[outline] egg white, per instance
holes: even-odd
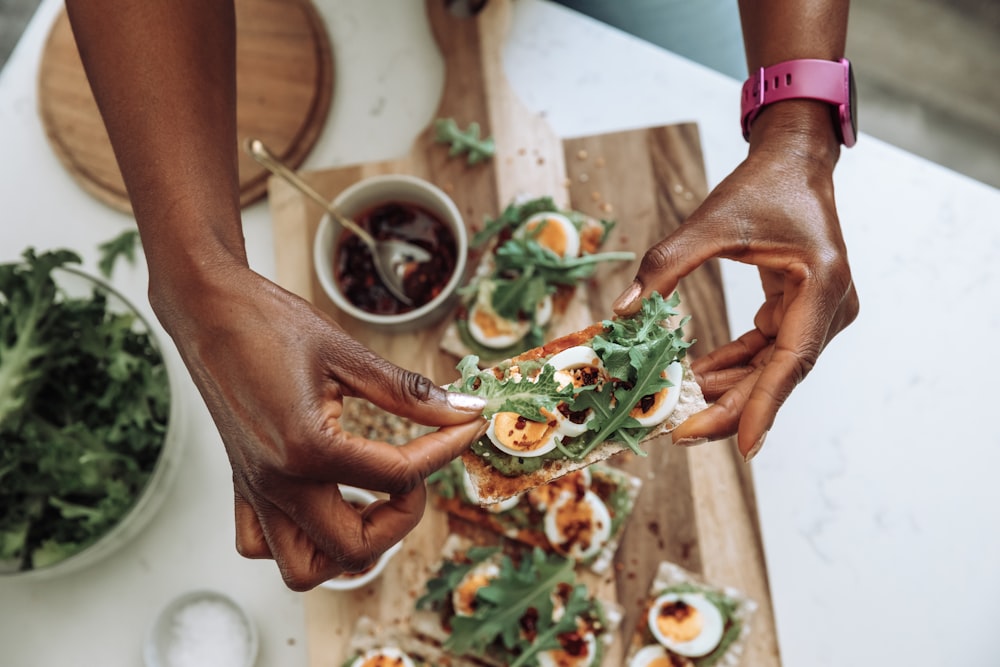
[[[482,504],[476,489],[468,472],[463,465],[462,475],[463,489],[467,498],[475,504],[493,513],[500,513],[508,511],[518,505],[521,495],[519,494],[496,503],[490,504]]]
[[[678,404],[681,392],[681,384],[683,376],[683,369],[680,362],[675,361],[666,368],[666,376],[671,385],[660,392],[666,392],[666,396],[654,410],[636,418],[640,425],[646,427],[655,426],[664,422],[674,410]]]
[[[721,611],[703,595],[699,593],[665,593],[657,598],[651,606],[647,616],[647,623],[651,632],[660,644],[677,654],[689,657],[701,657],[708,654],[717,647],[722,638],[724,627],[724,622]],[[702,631],[692,640],[680,642],[664,635],[660,630],[656,621],[661,607],[666,604],[680,600],[699,611],[702,621]]]
[[[598,554],[610,538],[611,532],[611,517],[608,508],[598,495],[588,489],[579,501],[574,493],[564,492],[556,499],[546,511],[543,522],[545,536],[555,549],[567,556],[577,560],[584,560]],[[592,534],[588,546],[582,547],[577,541],[565,546],[564,542],[567,538],[558,522],[559,511],[563,508],[576,503],[584,503],[589,506],[591,513],[591,524]]]
[[[553,300],[551,295],[547,293],[539,303],[536,309],[535,318],[535,323],[539,326],[545,327],[550,322],[553,314]]]
[[[596,367],[603,377],[607,379],[603,364],[598,356],[592,348],[584,345],[569,348],[554,355],[546,361],[546,365],[551,365],[556,369],[555,378],[561,387],[572,383],[572,375],[566,372],[586,367]],[[561,413],[557,413],[558,422],[557,429],[560,434],[569,437],[575,437],[586,433],[590,423],[594,416],[592,411],[582,423],[575,423]]]
[[[529,217],[518,229],[516,234],[521,237],[531,234],[534,230],[535,226],[544,223],[558,226],[565,240],[565,248],[562,253],[544,244],[540,237],[533,237],[541,245],[560,257],[578,257],[580,250],[580,236],[575,226],[570,219],[561,214],[553,212],[539,212]]]
[[[485,562],[477,565],[466,573],[452,592],[452,602],[456,615],[463,616],[470,616],[474,613],[474,609],[468,609],[464,604],[462,600],[462,587],[470,583],[473,578],[480,575],[485,576],[489,582],[499,576],[499,569],[498,565],[492,562]]]
[[[647,645],[638,650],[628,663],[628,667],[649,667],[657,660],[668,660],[666,664],[670,664],[668,655],[665,649],[659,645]]]
[[[499,450],[504,452],[513,456],[529,458],[542,456],[554,450],[560,441],[560,437],[556,429],[551,429],[545,438],[533,448],[529,450],[516,449],[506,444],[497,433],[496,428],[497,414],[490,419],[486,434],[489,439]]]
[[[393,647],[382,647],[368,650],[351,663],[351,667],[364,667],[365,663],[370,660],[381,657],[398,661],[399,667],[415,667],[414,663],[410,657],[400,649]]]
[[[587,632],[583,637],[587,647],[587,654],[574,662],[571,657],[558,650],[547,651],[539,653],[537,657],[539,667],[593,667],[597,649],[597,640],[593,632]]]

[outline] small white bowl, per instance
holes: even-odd
[[[339,310],[358,320],[380,328],[398,331],[408,331],[428,326],[439,320],[451,310],[457,290],[464,278],[468,251],[468,239],[465,224],[457,207],[451,198],[438,187],[422,179],[400,173],[366,178],[343,190],[332,202],[337,211],[352,219],[380,204],[395,202],[419,206],[433,214],[448,226],[454,237],[456,245],[456,265],[451,276],[439,294],[427,303],[405,313],[382,315],[369,312],[351,303],[340,289],[334,275],[333,265],[341,229],[327,214],[321,221],[314,240],[313,257],[316,274],[323,289]]]
[[[198,590],[183,594],[168,604],[157,617],[147,636],[144,646],[143,655],[145,667],[168,667],[175,664],[239,664],[243,667],[250,667],[256,663],[259,646],[259,640],[256,628],[244,609],[229,596],[210,590]]]
[[[325,588],[340,591],[357,589],[367,585],[379,577],[389,562],[402,547],[402,540],[385,551],[371,567],[359,574],[344,575],[325,581],[319,585]],[[352,486],[340,485],[341,494],[345,500],[367,505],[376,501],[377,497],[369,491]]]

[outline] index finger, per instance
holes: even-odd
[[[417,438],[400,446],[366,438],[340,430],[339,421],[330,428],[334,429],[327,447],[315,447],[316,453],[295,470],[284,472],[308,479],[338,482],[395,495],[408,493],[421,484],[425,477],[458,456],[485,431],[487,423],[483,418],[479,418],[464,424],[445,427]]]

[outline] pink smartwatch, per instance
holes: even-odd
[[[856,92],[851,64],[846,58],[835,61],[810,59],[792,60],[761,68],[743,84],[741,100],[741,124],[744,138],[749,141],[751,124],[765,105],[788,99],[813,99],[829,103],[834,106],[840,141],[848,148],[857,142]]]

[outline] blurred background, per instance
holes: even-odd
[[[996,0],[853,0],[851,8],[848,53],[855,66],[860,98],[859,122],[862,131],[996,187],[1000,187],[1000,3]],[[0,68],[6,61],[40,0],[0,0]]]

